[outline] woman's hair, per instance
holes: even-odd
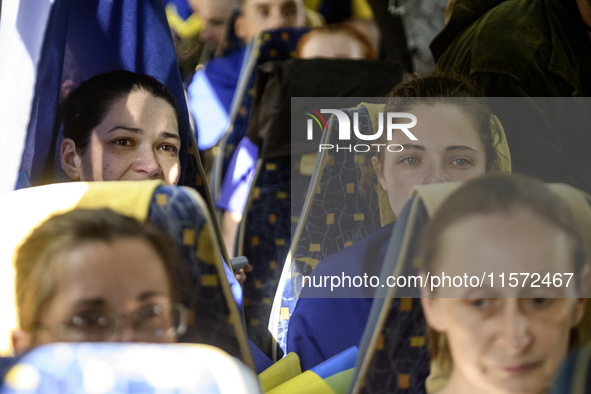
[[[175,98],[167,87],[151,76],[123,70],[118,70],[95,76],[81,83],[66,99],[63,105],[64,137],[72,139],[75,143],[77,153],[82,156],[87,148],[92,130],[102,122],[115,101],[127,96],[130,92],[143,91],[149,93],[155,97],[165,100],[173,109],[176,117],[180,135],[181,119],[181,114]]]
[[[387,96],[386,104],[384,112],[410,112],[413,107],[421,104],[431,106],[443,104],[448,105],[453,105],[463,111],[475,127],[485,150],[487,172],[498,170],[500,163],[500,159],[496,149],[495,141],[502,142],[502,138],[498,130],[492,126],[492,111],[479,91],[469,80],[462,76],[446,74],[435,73],[428,75],[410,74],[405,76],[404,80],[393,88]],[[375,177],[371,161],[371,156],[377,156],[380,165],[379,172],[383,168],[385,148],[378,151],[374,150],[368,152],[363,173],[364,189],[375,186]],[[385,131],[372,147],[381,144],[387,144]]]
[[[510,215],[521,210],[527,210],[564,232],[570,240],[572,255],[572,267],[578,280],[575,284],[580,291],[582,286],[580,273],[583,269],[585,262],[585,251],[583,241],[569,210],[560,198],[552,192],[539,180],[522,175],[506,175],[496,174],[477,178],[466,183],[450,195],[442,204],[428,223],[422,233],[419,250],[419,260],[421,269],[427,272],[431,272],[438,269],[435,265],[441,244],[442,237],[446,230],[455,224],[473,215]],[[445,341],[444,335],[429,328],[428,334],[428,343],[431,353],[432,359],[447,363],[451,362],[450,352]],[[576,343],[578,334],[575,329],[571,333],[571,344]]]
[[[179,301],[180,295],[176,277],[179,267],[179,254],[171,240],[157,228],[147,223],[142,224],[132,218],[118,214],[109,209],[76,209],[65,213],[52,216],[35,229],[21,245],[17,251],[15,259],[16,280],[15,286],[19,325],[22,330],[32,332],[44,309],[55,294],[58,281],[59,266],[66,253],[85,242],[100,241],[107,243],[130,238],[142,240],[151,246],[162,261],[166,274],[166,278],[173,302]]]
[[[355,40],[359,42],[363,50],[363,58],[368,59],[373,59],[377,58],[375,51],[368,37],[350,24],[344,23],[337,23],[328,25],[316,27],[309,32],[303,35],[297,44],[296,51],[296,57],[301,57],[302,50],[306,43],[315,36],[322,34],[343,34],[348,36],[351,40]]]

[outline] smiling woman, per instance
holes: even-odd
[[[179,158],[180,144],[179,129],[181,122],[181,116],[175,98],[165,86],[150,76],[126,71],[114,71],[93,77],[80,85],[68,98],[64,104],[64,139],[61,146],[61,166],[71,180],[93,181],[162,179],[168,184],[177,184],[180,174],[180,162]]]

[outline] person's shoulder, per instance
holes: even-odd
[[[203,66],[207,75],[220,73],[224,74],[228,73],[235,74],[239,73],[245,54],[244,48],[242,49],[231,53],[225,56],[221,57],[217,57],[212,59]]]
[[[388,241],[393,230],[394,222],[375,231],[359,241],[335,253],[328,256],[318,263],[312,274],[321,276],[328,275],[334,275],[335,269],[341,272],[356,274],[358,270],[363,268],[363,262],[369,263],[378,258],[380,250]]]

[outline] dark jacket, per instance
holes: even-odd
[[[591,92],[591,42],[576,6],[575,0],[457,0],[449,23],[430,45],[439,71],[454,72],[469,76],[489,97],[571,97],[565,100],[539,100],[533,103],[527,99],[519,102],[520,113],[515,116],[515,101],[493,106],[505,128],[513,160],[514,170],[536,176],[547,181],[564,181],[591,193],[591,133],[589,129],[589,100],[577,100],[572,97],[590,96]]]

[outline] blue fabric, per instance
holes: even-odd
[[[231,107],[247,47],[242,47],[241,50],[220,58],[214,58],[205,65],[204,71],[198,70],[188,88],[190,110],[194,117],[198,127],[200,141],[199,145],[202,150],[215,145],[228,127],[220,127],[228,124]],[[212,105],[219,107],[214,111],[208,108]]]
[[[251,352],[255,366],[256,373],[259,374],[264,371],[272,365],[273,365],[273,361],[268,357],[248,338],[248,342]]]
[[[18,360],[17,358],[11,357],[0,357],[0,388],[1,386],[5,376],[8,371]]]
[[[228,266],[224,261],[223,267],[224,265],[224,270],[232,292],[233,297],[238,306],[240,311],[243,313],[243,292],[242,287],[238,281],[234,273]]]
[[[186,20],[191,16],[193,12],[189,6],[186,0],[163,0],[163,3],[165,6],[170,3],[174,4],[176,8],[177,13],[182,19]]]
[[[373,298],[353,298],[373,295],[362,288],[340,288],[330,292],[330,284],[328,288],[303,287],[290,321],[287,336],[287,352],[296,352],[300,357],[302,371],[307,370],[350,347],[359,345],[370,311]],[[379,276],[394,224],[390,224],[376,231],[357,243],[332,255],[321,261],[311,275],[310,281],[329,275],[335,275],[341,277],[343,273],[353,278],[354,276],[373,275]],[[342,298],[309,298],[326,296]]]
[[[248,137],[244,137],[239,144],[233,156],[229,166],[228,171],[224,179],[217,203],[217,207],[235,213],[242,214],[247,200],[254,176],[256,164],[259,152],[258,148]]]
[[[17,182],[15,188],[15,190],[17,190],[30,187],[32,186],[30,181],[26,173],[22,172],[18,174]]]
[[[184,179],[190,135],[190,125],[185,103],[184,92],[169,27],[161,0],[122,0],[118,1],[104,0],[56,0],[51,10],[37,72],[37,79],[26,141],[20,170],[27,173],[33,185],[48,182],[67,180],[61,169],[59,158],[59,149],[63,136],[60,130],[60,121],[57,116],[59,104],[71,90],[81,82],[98,74],[118,69],[123,69],[151,75],[167,86],[175,96],[182,114],[181,139],[181,180]]]
[[[197,132],[196,138],[198,143],[199,149],[204,150],[208,149],[216,145],[228,128],[229,124],[229,115],[227,110],[222,104],[207,77],[203,69],[198,69],[194,75],[191,83],[188,88],[189,104],[189,108],[195,120]]]
[[[345,370],[353,368],[355,364],[355,360],[358,352],[357,346],[354,346],[334,356],[322,363],[318,365],[311,369],[311,371],[318,375],[320,378],[325,379],[336,374]]]

